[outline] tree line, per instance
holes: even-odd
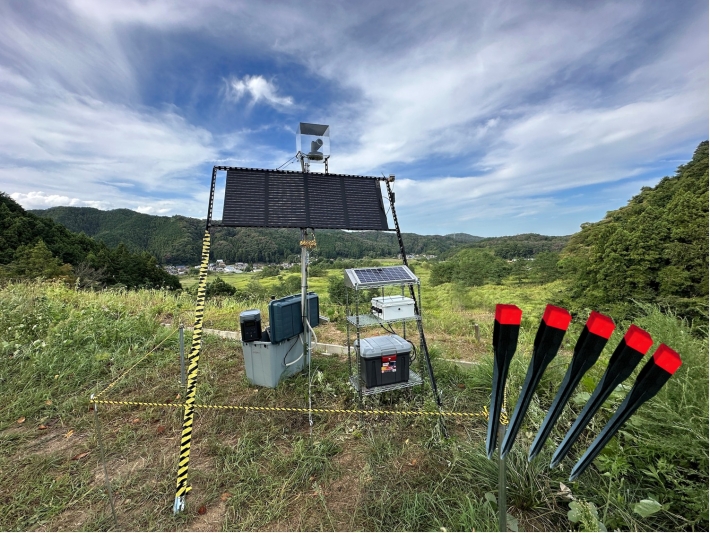
[[[519,282],[545,283],[560,278],[567,280],[569,288],[560,302],[573,310],[592,309],[604,310],[618,317],[630,317],[638,308],[636,302],[654,303],[671,308],[683,316],[707,321],[708,276],[708,206],[709,202],[708,165],[708,141],[703,141],[697,148],[691,161],[679,167],[674,176],[664,178],[654,187],[645,187],[623,207],[610,212],[600,222],[583,224],[580,232],[569,237],[557,238],[530,235],[482,240],[450,253],[448,260],[432,265],[431,283],[435,285],[451,282],[467,286],[500,283],[509,275]]]
[[[75,232],[81,232],[113,247],[123,242],[132,252],[148,251],[164,264],[181,265],[195,265],[199,263],[201,254],[200,242],[205,229],[205,221],[176,215],[171,217],[142,214],[126,209],[104,211],[87,207],[55,207],[45,210],[36,210],[31,212],[43,218],[50,218]],[[300,253],[300,231],[295,229],[233,228],[216,228],[212,234],[212,257],[230,262],[262,263],[277,263],[291,260]],[[337,230],[316,230],[316,237],[318,244],[313,256],[321,259],[395,257],[400,253],[396,234],[389,232],[348,232]],[[440,255],[464,244],[481,238],[465,234],[439,236],[404,233],[403,240],[408,254]]]
[[[83,287],[102,287],[111,286],[180,289],[179,279],[160,268],[155,258],[148,252],[133,253],[123,243],[113,248],[84,234],[75,233],[49,218],[42,218],[27,212],[11,198],[0,192],[0,278],[61,278]]]
[[[707,319],[708,279],[708,204],[709,200],[708,169],[708,141],[703,141],[697,148],[691,161],[679,167],[674,176],[664,178],[653,188],[645,187],[622,208],[608,213],[602,221],[583,225],[581,231],[573,236],[563,252],[560,265],[571,282],[570,299],[588,307],[613,309],[621,315],[633,308],[633,300],[656,303],[673,308],[685,316]]]

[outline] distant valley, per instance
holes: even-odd
[[[87,207],[55,207],[44,210],[29,211],[40,217],[50,218],[77,233],[82,232],[113,247],[123,242],[131,251],[148,251],[164,264],[175,265],[193,265],[199,262],[201,240],[206,221],[178,215],[167,217],[143,214],[126,209],[104,211]],[[240,262],[279,263],[293,259],[299,252],[299,231],[294,229],[216,228],[210,254],[229,263]],[[403,238],[407,254],[445,256],[464,246],[478,246],[492,248],[503,258],[531,257],[542,251],[561,251],[569,237],[552,237],[530,234],[508,237],[484,238],[464,233],[445,235],[421,235],[404,232]],[[318,246],[314,255],[325,259],[379,257],[395,257],[400,253],[395,233],[373,232],[348,232],[336,230],[316,230]]]

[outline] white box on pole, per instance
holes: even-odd
[[[381,320],[389,321],[391,320],[406,319],[415,317],[414,302],[412,298],[401,296],[384,296],[371,299],[371,313]]]

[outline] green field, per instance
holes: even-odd
[[[565,290],[565,284],[560,281],[544,285],[520,284],[511,278],[500,285],[488,285],[466,288],[449,284],[432,288],[428,282],[430,273],[427,263],[413,265],[422,282],[422,313],[430,345],[446,358],[473,361],[487,352],[492,331],[493,315],[496,303],[514,303],[523,309],[525,324],[529,327],[536,327],[545,305],[555,300],[558,294]],[[309,277],[309,289],[319,294],[321,302],[321,314],[333,319],[335,327],[327,327],[325,342],[345,344],[344,308],[329,303],[328,294],[329,277],[343,278],[343,270],[328,269],[320,277]],[[208,309],[205,320],[209,327],[222,330],[237,331],[239,309],[228,306]],[[270,295],[280,282],[277,277],[260,278],[254,273],[236,274],[211,274],[208,278],[208,283],[217,277],[244,291],[252,280],[257,280]],[[197,281],[197,277],[182,277],[181,282],[185,288],[193,287]],[[252,304],[267,314],[266,301],[258,302]],[[479,324],[481,340],[477,342],[474,333],[474,324]],[[396,259],[378,259],[383,264],[398,264]],[[301,277],[293,272],[282,272],[281,277]]]
[[[194,427],[187,510],[175,518],[172,513],[182,417],[180,409],[163,407],[101,406],[100,411],[108,469],[116,501],[117,525],[113,521],[104,485],[100,450],[88,398],[130,369],[104,397],[124,401],[181,402],[176,324],[193,321],[194,297],[158,291],[76,291],[57,282],[5,284],[0,290],[0,530],[463,530],[496,530],[497,466],[486,458],[484,447],[486,421],[482,416],[446,419],[450,438],[443,438],[433,418],[395,416],[315,415],[311,434],[307,415],[279,412],[259,414],[222,410],[198,410]],[[635,322],[651,333],[657,346],[662,341],[679,351],[685,363],[664,389],[627,423],[585,474],[573,484],[566,481],[573,462],[588,445],[625,395],[626,384],[612,395],[560,468],[550,471],[547,465],[555,446],[591,391],[628,324],[620,324],[598,363],[585,378],[539,458],[528,464],[527,449],[555,394],[586,316],[575,317],[561,352],[545,373],[509,460],[508,511],[521,530],[708,530],[708,332],[648,306]],[[521,340],[509,377],[509,405],[514,403],[525,374],[531,346],[543,307],[566,290],[562,281],[540,286],[513,282],[465,289],[447,284],[430,288],[426,264],[414,267],[421,279],[425,325],[445,409],[479,414],[490,396],[492,313],[496,302],[515,303],[524,309]],[[248,385],[237,342],[206,336],[197,391],[197,403],[293,407],[307,407],[308,379],[301,374],[269,390]],[[358,398],[347,384],[347,362],[343,357],[316,355],[313,360],[313,406],[333,409],[358,408]],[[205,326],[236,331],[239,311],[255,306],[266,311],[267,300],[249,301],[220,296],[207,302]],[[366,398],[364,408],[429,410],[435,408],[428,386]],[[334,321],[316,329],[320,341],[343,342],[343,309],[328,301],[328,275],[342,275],[342,271],[329,271],[309,282],[321,296],[321,311]],[[224,276],[237,287],[247,287],[252,275]],[[446,359],[464,359],[481,363],[464,369]],[[266,288],[278,285],[278,277],[259,280]],[[473,324],[480,324],[481,341],[474,339]],[[163,344],[135,367],[131,367],[166,338]]]

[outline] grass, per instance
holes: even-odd
[[[100,414],[118,518],[114,526],[107,500],[89,397],[132,365],[173,331],[159,324],[192,320],[193,298],[156,291],[81,293],[53,283],[10,284],[0,288],[0,508],[0,530],[212,530],[496,530],[497,466],[485,457],[485,419],[447,419],[450,438],[442,439],[432,418],[315,415],[312,429],[306,416],[277,412],[267,416],[233,411],[197,410],[190,469],[191,490],[185,514],[171,515],[182,418],[181,410],[161,407],[100,406]],[[708,334],[656,308],[646,308],[636,323],[680,352],[685,363],[660,393],[637,412],[584,475],[575,484],[566,481],[572,462],[587,446],[623,398],[624,390],[615,391],[562,466],[551,472],[547,466],[553,450],[582,403],[571,402],[537,460],[527,463],[527,450],[564,373],[584,318],[576,318],[560,353],[547,370],[508,461],[508,506],[522,530],[584,529],[597,525],[590,521],[570,523],[567,514],[570,502],[559,483],[567,485],[578,504],[594,510],[607,529],[640,530],[708,530]],[[437,381],[447,409],[477,412],[488,403],[492,366],[489,344],[492,307],[497,300],[520,304],[525,313],[519,348],[511,366],[509,404],[513,406],[527,367],[532,341],[545,300],[552,299],[561,286],[486,286],[460,293],[448,286],[427,287],[427,271],[421,267],[426,323]],[[197,402],[268,406],[307,406],[308,379],[301,374],[269,390],[248,385],[239,346],[236,342],[206,336],[200,366]],[[160,402],[181,401],[176,335],[172,336],[112,389],[106,397]],[[340,357],[318,355],[313,358],[313,405],[328,408],[357,408],[357,398],[347,385],[347,362]],[[434,404],[426,387],[366,398],[365,407],[432,409]],[[205,321],[236,331],[240,310],[266,304],[222,298],[208,303]],[[620,324],[601,359],[580,385],[578,392],[591,391],[627,324]],[[663,509],[646,518],[633,511],[635,503],[650,498],[660,503]],[[465,370],[444,360],[454,355],[481,363]],[[473,339],[471,320],[480,324],[481,343]],[[321,289],[325,312],[334,310]]]

